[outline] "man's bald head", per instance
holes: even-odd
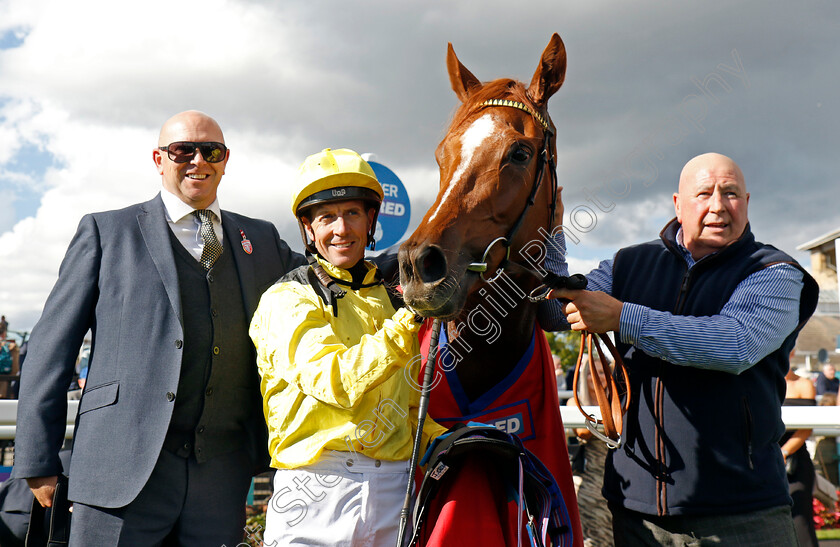
[[[724,248],[740,238],[748,224],[747,207],[749,199],[742,171],[731,158],[718,153],[707,153],[695,157],[685,165],[680,175],[679,190],[673,197],[677,218],[682,227],[683,244],[691,253],[695,260]]]
[[[745,183],[743,174],[739,166],[730,158],[724,155],[716,153],[705,153],[692,158],[682,169],[679,182],[681,192],[684,184],[688,184],[693,183],[697,173],[703,170],[712,170],[723,173],[727,173],[733,178],[738,180],[745,188]]]
[[[166,121],[161,128],[158,145],[153,151],[153,159],[161,176],[164,189],[195,209],[206,209],[216,198],[218,186],[224,173],[230,150],[226,150],[224,158],[214,162],[207,162],[200,149],[196,149],[193,157],[188,161],[177,162],[170,158],[169,152],[158,149],[180,142],[197,143],[214,142],[224,144],[224,138],[220,126],[213,118],[199,111],[191,110],[177,114]]]
[[[176,140],[185,140],[176,138],[186,130],[194,129],[209,133],[214,138],[208,138],[204,140],[225,143],[222,131],[218,123],[213,118],[202,112],[195,110],[189,110],[177,114],[168,119],[161,128],[158,144],[160,146],[166,146],[170,143]]]

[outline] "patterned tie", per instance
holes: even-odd
[[[208,270],[211,269],[214,263],[222,253],[223,249],[216,236],[213,226],[212,220],[214,213],[209,210],[194,210],[193,214],[201,221],[200,232],[204,245],[201,256],[200,261],[203,267]]]

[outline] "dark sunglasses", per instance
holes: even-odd
[[[198,149],[203,159],[209,163],[216,163],[225,159],[227,148],[223,143],[215,142],[198,142],[181,141],[174,142],[164,147],[159,147],[159,150],[168,152],[168,158],[176,163],[186,163],[193,160]]]

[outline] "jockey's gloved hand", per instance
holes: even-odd
[[[412,313],[414,314],[414,322],[420,324],[422,324],[427,318],[423,316],[418,312],[412,308],[407,304],[405,304],[406,309],[407,309]]]

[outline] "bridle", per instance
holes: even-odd
[[[630,406],[629,377],[620,354],[606,335],[583,331],[574,378],[574,399],[579,409],[586,419],[586,426],[593,434],[613,449],[620,447],[623,418]],[[532,187],[524,208],[505,236],[494,239],[486,248],[480,261],[469,263],[466,270],[478,273],[482,280],[489,283],[495,281],[509,265],[524,270],[537,277],[542,283],[527,296],[533,303],[546,298],[553,289],[568,288],[574,290],[583,290],[587,284],[586,278],[579,273],[565,278],[548,271],[542,274],[527,266],[510,260],[511,242],[522,224],[529,209],[533,206],[547,165],[552,189],[549,222],[549,230],[557,207],[557,180],[555,159],[550,150],[551,139],[554,135],[549,119],[524,103],[507,99],[491,99],[480,103],[478,107],[507,107],[516,108],[530,114],[543,129],[543,139]],[[578,381],[584,352],[589,354],[590,368],[594,366],[593,341],[606,379],[606,385],[602,385],[596,373],[592,374],[595,393],[602,416],[600,420],[584,411],[578,396]],[[614,375],[609,373],[606,359],[596,336],[600,337],[614,358],[616,373],[622,376],[627,389],[623,406]],[[488,269],[488,256],[497,243],[505,249],[505,255],[497,268],[495,275],[488,279],[485,275]],[[597,425],[603,425],[604,434],[597,429]]]
[[[470,263],[467,267],[467,271],[478,273],[482,280],[489,283],[496,281],[508,266],[522,270],[537,278],[541,282],[527,297],[533,303],[547,298],[551,291],[566,288],[574,290],[586,288],[586,279],[580,274],[563,277],[547,271],[541,273],[522,263],[510,260],[511,242],[521,226],[528,211],[535,203],[537,193],[541,185],[546,166],[548,167],[552,193],[548,229],[551,230],[551,223],[557,207],[557,182],[555,157],[551,153],[550,146],[554,131],[551,126],[550,119],[523,103],[507,99],[491,99],[478,104],[479,108],[486,107],[507,107],[516,108],[530,114],[543,129],[543,138],[532,188],[522,211],[505,236],[499,237],[490,242],[486,248],[480,261]],[[484,277],[489,268],[488,263],[489,254],[496,244],[502,245],[505,250],[505,255],[499,264],[494,275],[490,278]]]
[[[526,266],[510,260],[510,243],[521,226],[528,211],[534,204],[545,170],[548,165],[552,196],[548,228],[551,228],[557,204],[557,187],[555,159],[550,151],[550,140],[555,135],[547,119],[526,104],[506,99],[492,99],[480,103],[479,107],[513,107],[529,113],[543,129],[543,139],[533,184],[524,208],[505,236],[494,239],[486,248],[480,261],[470,263],[466,270],[478,273],[482,280],[489,283],[495,281],[508,265],[514,265],[538,277],[543,282],[527,296],[533,302],[547,298],[553,288],[585,289],[587,282],[586,278],[579,273],[565,278],[547,271],[544,276]],[[620,447],[623,417],[630,405],[629,378],[620,355],[605,335],[599,335],[611,350],[616,362],[616,372],[621,371],[628,389],[623,408],[614,376],[606,373],[606,386],[602,386],[597,374],[592,375],[597,400],[603,420],[597,419],[583,410],[578,397],[577,387],[585,345],[590,353],[590,366],[593,366],[592,345],[593,339],[603,367],[607,367],[606,360],[594,334],[584,331],[581,338],[581,345],[574,378],[574,397],[578,407],[586,419],[586,426],[598,438],[606,442],[608,447],[614,449]],[[437,357],[438,337],[442,326],[439,318],[434,321],[418,410],[418,426],[410,461],[410,469],[414,469],[418,458],[432,377]],[[497,243],[505,247],[505,255],[492,278],[485,278],[489,253]],[[397,545],[402,546],[406,528],[413,481],[409,480],[401,514]],[[605,434],[600,433],[595,426],[604,425]]]
[[[540,187],[545,169],[547,164],[552,185],[552,198],[550,207],[549,228],[555,212],[557,199],[556,168],[555,159],[550,151],[550,141],[554,134],[548,119],[524,103],[507,99],[491,99],[480,103],[478,107],[510,107],[519,109],[531,115],[543,129],[543,139],[537,162],[537,166],[533,184],[525,206],[517,219],[510,228],[505,236],[499,237],[490,242],[484,252],[480,261],[470,263],[466,270],[478,273],[483,280],[489,283],[495,281],[510,262],[510,248],[512,240],[521,226],[528,211],[535,203],[536,195]],[[495,275],[489,279],[485,277],[488,267],[488,258],[490,252],[496,244],[502,245],[505,250],[505,255],[496,270]]]

